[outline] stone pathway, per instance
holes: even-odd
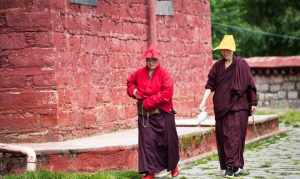
[[[255,143],[256,147],[247,147],[245,154],[245,169],[242,176],[235,178],[246,179],[300,179],[300,128],[294,128],[285,134],[284,134],[262,141],[258,143]],[[220,179],[224,178],[222,173],[219,169],[219,165],[216,156],[209,160],[201,160],[197,161],[192,165],[182,169],[181,171],[181,175],[176,178],[183,179]],[[166,179],[170,177],[161,177],[159,178]]]

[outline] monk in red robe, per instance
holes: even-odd
[[[127,92],[129,96],[137,100],[138,114],[138,127],[139,131],[138,154],[138,167],[140,173],[144,174],[143,179],[154,179],[155,174],[165,169],[170,170],[173,177],[179,175],[179,170],[177,165],[179,160],[179,152],[178,137],[175,124],[175,112],[173,108],[172,98],[173,94],[173,82],[168,72],[160,66],[158,58],[159,52],[154,48],[149,48],[144,54],[146,61],[146,66],[137,70],[137,71],[130,75],[127,81]]]
[[[256,87],[249,67],[246,61],[240,57],[235,55],[234,52],[236,48],[234,40],[232,35],[225,35],[219,46],[215,49],[219,49],[223,57],[223,58],[215,63],[210,70],[207,83],[205,87],[206,89],[202,100],[199,106],[200,110],[205,110],[206,102],[209,95],[214,91],[213,101],[216,124],[215,126],[216,132],[216,137],[219,159],[221,169],[225,171],[225,176],[237,176],[244,165],[244,160],[243,156],[248,120],[248,116],[255,112],[257,103]]]

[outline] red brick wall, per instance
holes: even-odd
[[[4,0],[0,2],[0,138],[1,142],[29,141],[27,139],[51,140],[52,129],[57,123],[57,105],[58,101],[56,88],[55,73],[55,46],[52,41],[51,36],[52,27],[50,22],[51,16],[48,2],[35,0]]]
[[[0,141],[10,142],[31,141],[37,142],[44,141],[62,140],[111,131],[123,128],[134,127],[136,114],[135,101],[126,96],[126,79],[129,74],[139,67],[144,65],[141,54],[146,47],[148,30],[147,19],[147,6],[145,0],[98,1],[97,7],[83,6],[70,4],[68,0],[7,0],[0,2],[0,68],[1,72],[0,89]],[[175,91],[174,104],[179,116],[195,116],[211,61],[211,47],[210,12],[208,0],[192,0],[188,1],[180,0],[174,0],[175,16],[157,16],[158,38],[158,45],[162,55],[161,64],[169,70],[173,76],[175,83]]]

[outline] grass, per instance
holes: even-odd
[[[208,163],[210,161],[217,161],[218,159],[218,155],[217,154],[213,154],[211,155],[210,155],[194,162],[195,165],[199,165]]]
[[[39,171],[35,172],[27,172],[23,174],[18,176],[14,175],[4,176],[3,179],[138,179],[141,177],[137,172],[131,171],[110,171],[95,173],[68,173],[56,172],[42,171]]]
[[[300,160],[295,160],[293,161],[294,165],[299,165],[300,167]]]
[[[255,111],[255,115],[263,115],[276,114],[275,112],[269,111],[257,111],[256,113]]]
[[[299,110],[291,109],[282,109],[284,110],[276,109],[265,109],[261,110],[258,110],[256,113],[256,115],[276,114],[279,115],[279,122],[289,126],[298,127],[300,127],[300,112]]]
[[[285,114],[280,115],[280,122],[285,123],[283,124],[289,125],[295,127],[300,127],[300,111],[291,110],[284,113]]]
[[[261,168],[269,168],[273,165],[272,164],[270,161],[265,161],[264,164],[261,165]]]
[[[246,149],[249,150],[258,150],[266,147],[267,146],[275,143],[282,138],[284,138],[288,137],[288,134],[284,133],[281,133],[279,134],[266,139],[262,140],[252,143],[246,145]]]

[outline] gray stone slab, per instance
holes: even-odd
[[[278,118],[278,115],[254,115],[254,123],[263,123],[269,120],[272,120]],[[206,127],[204,126],[210,127],[208,126],[213,127],[215,125],[215,121],[214,116],[210,116],[207,120],[205,120],[199,124],[201,125],[199,126]],[[248,120],[249,120],[249,124],[253,124],[253,116],[250,116]]]
[[[298,92],[296,91],[288,91],[288,99],[297,99],[298,97]]]

